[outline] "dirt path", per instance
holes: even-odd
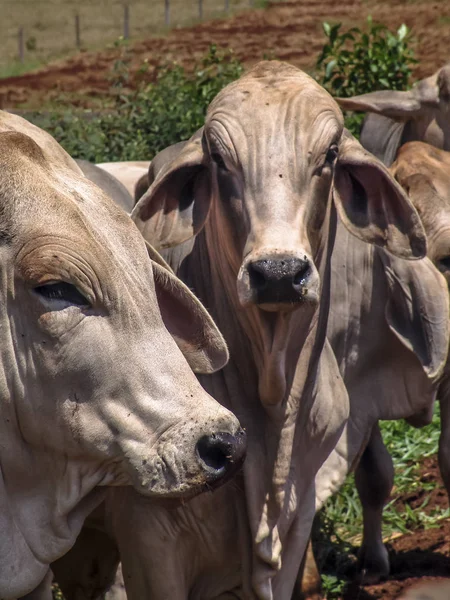
[[[446,0],[386,0],[382,2],[371,0],[342,0],[335,2],[320,0],[292,0],[270,4],[266,10],[247,11],[226,20],[219,20],[173,31],[166,37],[135,43],[131,46],[134,70],[147,60],[151,69],[169,59],[175,59],[187,65],[205,52],[211,43],[230,48],[248,65],[268,55],[282,59],[307,69],[312,67],[324,41],[321,24],[324,20],[341,21],[347,25],[360,25],[369,15],[395,29],[403,22],[412,28],[417,41],[417,54],[419,61],[415,74],[419,78],[431,73],[440,65],[449,60],[450,34],[450,3]],[[52,64],[33,73],[0,80],[0,107],[15,107],[25,104],[37,108],[45,101],[69,101],[81,105],[90,105],[95,100],[109,94],[108,76],[118,55],[117,49],[102,52],[78,54],[69,59]]]

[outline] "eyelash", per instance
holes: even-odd
[[[65,302],[73,305],[86,307],[91,305],[89,302],[84,296],[75,286],[66,282],[61,281],[42,285],[34,288],[35,293],[48,300],[53,300]]]

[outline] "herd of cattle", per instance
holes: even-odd
[[[354,470],[364,513],[364,535],[359,564],[365,582],[378,580],[390,571],[381,533],[382,509],[393,485],[393,463],[382,441],[377,420],[404,418],[417,427],[430,422],[436,397],[440,399],[442,422],[438,464],[450,492],[450,369],[446,368],[449,342],[450,214],[450,81],[450,64],[406,92],[380,92],[338,101],[344,109],[368,111],[360,143],[344,128],[342,112],[334,99],[303,71],[285,63],[264,60],[218,94],[209,107],[204,126],[191,139],[161,151],[150,163],[110,163],[98,166],[71,159],[52,137],[14,114],[0,113],[0,243],[2,293],[0,390],[2,407],[0,446],[0,599],[52,600],[51,581],[57,581],[67,600],[229,600],[236,599],[285,600],[320,597],[319,580],[309,541],[314,514]]]

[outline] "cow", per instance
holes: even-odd
[[[204,126],[159,172],[131,215],[145,238],[161,251],[171,267],[208,307],[228,343],[231,359],[218,374],[198,377],[204,387],[236,414],[248,433],[248,454],[241,477],[211,495],[195,498],[183,507],[169,511],[163,507],[148,507],[131,490],[111,490],[107,502],[110,530],[118,543],[128,598],[216,599],[243,597],[265,599],[290,598],[315,511],[315,475],[341,435],[348,415],[348,397],[335,359],[325,335],[329,302],[329,269],[338,212],[345,226],[364,242],[376,243],[402,258],[417,259],[426,252],[421,224],[406,196],[381,163],[366,152],[344,128],[342,115],[333,99],[304,72],[286,63],[264,61],[219,93],[209,107]]]
[[[150,161],[121,161],[115,162],[97,163],[97,167],[108,173],[117,179],[127,190],[131,197],[134,197],[136,184],[144,176],[148,173],[150,166]]]
[[[444,150],[450,150],[450,64],[449,62],[429,77],[420,81],[409,91],[396,91],[386,90],[372,92],[349,98],[336,98],[337,102],[344,110],[368,112],[361,131],[360,143],[388,166],[394,162],[398,148],[409,141],[423,141]]]
[[[2,334],[0,384],[0,598],[7,600],[26,595],[48,579],[48,566],[72,547],[86,516],[104,500],[109,486],[129,487],[148,499],[171,504],[217,486],[231,476],[245,456],[245,437],[235,416],[212,399],[200,385],[192,370],[207,373],[222,368],[228,357],[226,346],[211,318],[184,284],[148,255],[157,256],[145,243],[131,219],[84,176],[78,166],[51,136],[17,116],[0,111],[0,160],[1,328]]]
[[[133,198],[125,185],[109,172],[90,162],[82,159],[75,159],[75,161],[85,176],[99,187],[105,193],[119,206],[127,213],[130,214],[134,204]]]
[[[422,220],[428,239],[428,257],[413,264],[394,259],[377,248],[374,252],[349,236],[343,226],[339,225],[332,262],[332,291],[328,334],[350,397],[350,417],[340,441],[320,470],[316,479],[318,509],[340,487],[347,472],[355,468],[355,482],[362,503],[364,534],[358,562],[359,577],[363,583],[374,583],[389,574],[388,554],[382,542],[382,511],[392,489],[394,472],[392,460],[382,440],[377,420],[405,418],[414,426],[423,426],[431,421],[436,393],[441,403],[441,434],[439,448],[439,463],[446,488],[450,494],[450,387],[447,351],[448,343],[448,283],[450,276],[450,238],[447,232],[450,221],[450,154],[422,142],[410,142],[402,147],[390,171],[408,194]],[[304,578],[300,586],[305,597],[312,597],[319,589],[319,579],[310,547]],[[351,293],[342,294],[341,279],[347,279]],[[392,327],[396,311],[399,328]]]
[[[396,160],[389,170],[408,194],[420,216],[427,235],[428,245],[427,257],[432,261],[440,275],[443,287],[447,293],[450,280],[450,153],[434,147],[423,142],[409,142],[401,147]],[[368,449],[371,458],[359,467],[360,492],[363,508],[365,527],[364,547],[369,548],[373,543],[374,539],[378,539],[377,545],[380,550],[381,536],[382,504],[388,496],[392,487],[392,460],[387,450],[382,443],[381,436],[377,435],[377,439],[370,442]],[[448,494],[450,495],[450,361],[447,359],[443,375],[440,379],[437,395],[439,399],[441,411],[441,431],[438,456],[440,470]],[[379,480],[386,482],[384,496],[378,504],[377,509],[373,512],[370,500],[373,496],[374,469],[379,475]],[[430,410],[413,415],[412,425],[422,426],[430,422],[432,413]],[[387,563],[382,573],[386,573]]]

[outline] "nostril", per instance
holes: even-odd
[[[293,284],[298,286],[304,284],[306,280],[310,273],[310,266],[308,261],[302,261],[302,263],[300,267],[293,277]]]
[[[199,457],[207,467],[217,472],[225,469],[231,458],[231,446],[222,440],[218,435],[213,435],[209,436],[205,436],[200,439],[197,444],[197,453]]]
[[[264,272],[264,269],[260,268],[256,268],[253,264],[250,264],[248,268],[251,286],[255,289],[260,291],[264,290],[268,286],[268,281]],[[267,261],[264,262],[267,263]]]

